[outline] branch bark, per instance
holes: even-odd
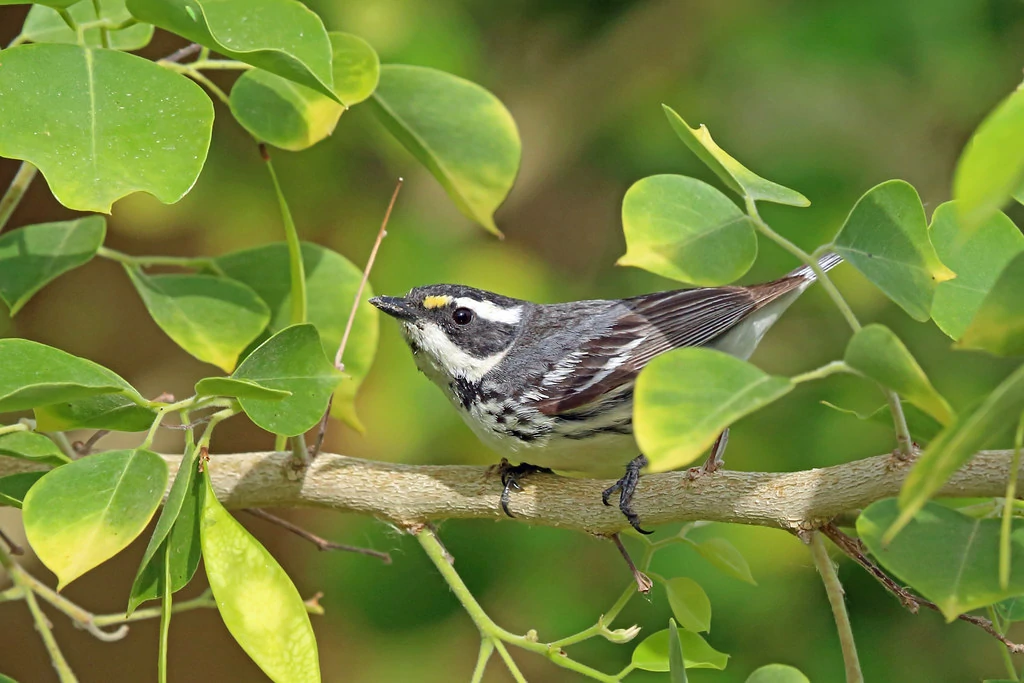
[[[499,507],[500,483],[497,473],[483,466],[419,466],[388,463],[323,453],[305,470],[295,472],[291,452],[256,452],[211,456],[210,471],[215,492],[229,509],[310,507],[372,515],[403,528],[450,518],[504,519]],[[685,471],[642,476],[634,501],[638,512],[647,525],[699,520],[746,524],[793,530],[817,528],[843,512],[862,508],[877,500],[897,495],[911,464],[885,454],[830,467],[787,473],[721,471],[690,481]],[[628,525],[617,509],[601,504],[601,492],[613,482],[538,474],[525,478],[523,490],[511,496],[511,511],[523,522],[607,536],[625,529]],[[1012,454],[1010,450],[980,452],[948,481],[939,496],[979,497],[1004,495]],[[0,476],[36,469],[30,462],[0,457]],[[182,457],[165,456],[173,475]]]

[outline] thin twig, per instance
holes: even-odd
[[[626,562],[636,582],[637,590],[642,593],[647,594],[651,590],[653,583],[649,577],[643,572],[638,569],[621,540],[620,536],[617,532],[616,534],[612,534],[610,538],[613,542]]]
[[[922,606],[941,613],[940,608],[935,604],[912,593],[897,583],[872,561],[866,555],[860,541],[851,538],[832,524],[820,527],[820,531],[835,543],[837,547],[866,570],[903,604],[912,614],[917,614]],[[960,614],[958,619],[977,626],[999,640],[1014,654],[1024,653],[1024,645],[1010,641],[994,627],[991,621],[982,617],[968,614]]]
[[[71,445],[79,456],[85,456],[90,454],[97,442],[110,433],[110,430],[97,430],[84,442],[76,441]]]
[[[274,515],[259,508],[244,508],[245,512],[279,526],[316,545],[320,551],[338,550],[371,556],[381,560],[385,564],[391,564],[392,559],[388,553],[360,547],[346,545],[327,540],[283,518]]]
[[[201,47],[198,43],[192,43],[179,49],[159,61],[175,63],[180,61],[200,51]]]
[[[343,357],[363,293],[382,241],[386,234],[386,229],[398,195],[404,182],[403,178],[399,177],[384,216],[376,238],[363,272],[362,278],[356,292],[348,320],[335,356],[334,365],[340,371],[344,371]],[[327,426],[333,402],[333,393],[330,398],[326,409],[318,425],[316,440],[310,452],[310,459],[315,458],[319,453],[326,435]]]
[[[13,555],[22,555],[25,553],[24,548],[19,545],[12,539],[0,528],[0,540],[7,545],[9,552]]]
[[[816,532],[810,532],[809,546],[816,567],[823,581],[837,627],[845,666],[846,683],[863,683],[864,679],[860,664],[845,602],[845,594],[835,569],[820,534]]]
[[[0,232],[2,230],[19,204],[37,172],[36,166],[27,161],[23,161],[3,196],[0,200]]]

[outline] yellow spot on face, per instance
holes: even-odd
[[[423,306],[428,309],[432,309],[444,307],[452,301],[452,297],[445,295],[432,295],[424,298],[423,302]]]

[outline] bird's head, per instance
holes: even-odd
[[[404,338],[409,345],[419,368],[438,383],[459,379],[477,381],[498,364],[507,353],[528,315],[530,303],[462,285],[440,284],[414,288],[404,297],[377,296],[369,302],[400,322]]]

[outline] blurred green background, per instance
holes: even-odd
[[[371,281],[377,293],[395,294],[431,282],[459,282],[542,301],[625,296],[675,286],[650,274],[611,265],[625,251],[619,216],[621,197],[633,181],[657,173],[683,173],[716,182],[670,131],[659,105],[667,102],[692,123],[707,122],[718,143],[758,173],[803,192],[813,203],[808,210],[766,206],[762,215],[782,233],[807,249],[830,240],[859,195],[882,180],[901,177],[917,187],[929,211],[948,198],[952,169],[963,143],[986,112],[1019,83],[1024,62],[1024,7],[1019,0],[919,0],[690,2],[379,0],[310,2],[330,29],[354,32],[369,40],[384,61],[439,67],[482,84],[503,99],[519,125],[523,143],[522,171],[497,220],[508,238],[500,243],[460,215],[434,180],[360,106],[344,114],[333,137],[303,154],[275,153],[275,161],[302,236],[335,249],[363,264],[397,176],[407,178]],[[288,516],[334,539],[392,552],[391,567],[361,556],[326,554],[253,518],[240,516],[291,572],[304,596],[323,590],[327,616],[314,618],[326,681],[467,681],[478,649],[475,629],[414,542],[374,519],[295,510]],[[842,660],[824,590],[800,541],[782,531],[710,525],[694,537],[726,536],[745,552],[759,586],[749,586],[720,574],[688,549],[660,553],[653,569],[664,576],[690,575],[704,586],[714,606],[710,644],[733,656],[725,672],[691,671],[694,682],[742,682],[755,667],[774,661],[796,665],[816,683],[842,680]],[[514,523],[448,522],[440,530],[459,571],[492,616],[515,633],[533,628],[547,641],[591,625],[631,579],[611,544],[578,534]],[[114,205],[107,244],[133,254],[214,255],[283,238],[277,208],[254,144],[220,103],[207,167],[191,194],[172,207],[138,194]],[[188,357],[158,330],[117,265],[98,261],[64,276],[35,298],[13,322],[0,315],[0,333],[39,340],[108,365],[150,397],[168,391],[182,396],[211,369]],[[333,452],[407,463],[493,463],[429,381],[418,375],[394,325],[383,319],[380,352],[359,401],[365,435],[334,424],[326,447]],[[840,569],[868,681],[978,681],[1005,673],[996,641],[963,622],[946,626],[936,613],[909,614],[858,567],[842,561]],[[821,399],[866,411],[883,403],[881,393],[853,377],[836,377],[799,388],[784,400],[735,425],[726,464],[733,469],[783,471],[822,466],[885,452],[894,445],[888,429],[828,410]],[[863,320],[884,322],[903,336],[937,386],[958,408],[973,402],[1006,376],[1010,365],[976,353],[950,353],[950,341],[932,325],[915,323],[846,265],[834,277]],[[840,356],[849,330],[821,292],[812,289],[777,326],[752,360],[770,372],[798,373]],[[257,681],[263,678],[210,611],[178,615],[172,625],[172,680]],[[155,681],[156,623],[138,624],[124,642],[101,644],[53,613],[57,635],[82,681]],[[12,604],[0,609],[0,670],[24,682],[52,680],[52,669],[24,607]],[[139,544],[71,586],[65,594],[99,613],[121,610],[144,545]],[[219,428],[213,445],[220,453],[270,448],[273,440],[239,417]],[[647,634],[664,627],[670,614],[662,589],[634,600],[616,625],[640,624]],[[39,178],[11,226],[68,217]],[[600,641],[575,647],[578,657],[603,670],[619,671],[633,648]],[[779,249],[765,242],[748,282],[776,277],[796,264]],[[576,680],[536,656],[514,652],[531,682]],[[27,8],[0,7],[0,42],[15,37]],[[181,45],[160,31],[143,55],[160,58]],[[0,160],[0,183],[6,186],[17,164]],[[495,659],[486,681],[511,680]],[[629,681],[667,681],[667,675],[636,673]],[[162,433],[158,447],[174,449],[178,435]],[[17,518],[5,511],[0,522],[13,531]],[[212,74],[224,86],[232,76]]]

